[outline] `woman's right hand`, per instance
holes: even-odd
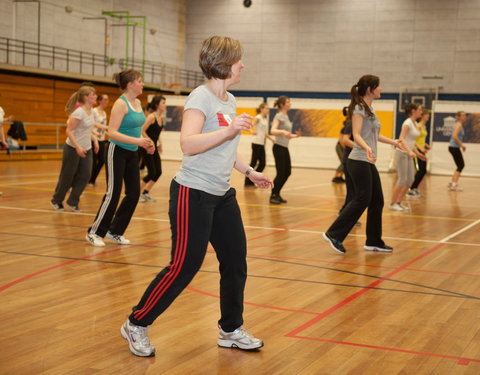
[[[462,145],[461,148],[463,151],[466,151],[466,146]]]
[[[377,162],[376,161],[376,158],[371,148],[369,147],[368,146],[366,150],[367,154],[367,160],[373,163]]]
[[[76,149],[77,154],[82,158],[85,158],[86,157],[86,153],[87,153],[85,149],[80,146],[77,146]]]
[[[143,148],[147,151],[148,154],[153,154],[153,153],[155,149],[153,141],[149,138],[140,137],[138,140],[137,145]]]

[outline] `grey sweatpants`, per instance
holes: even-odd
[[[66,144],[64,146],[62,160],[62,165],[59,178],[52,200],[56,203],[62,203],[70,187],[71,191],[67,201],[67,205],[74,206],[78,205],[80,197],[91,176],[92,166],[92,149],[89,150],[85,158],[81,158],[76,152],[76,149]]]
[[[394,156],[395,161],[397,170],[397,179],[396,186],[411,186],[414,180],[415,176],[415,172],[416,172],[414,163],[407,153],[396,149]]]

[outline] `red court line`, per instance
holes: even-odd
[[[391,351],[407,353],[426,356],[430,356],[457,360],[459,365],[467,365],[471,362],[476,362],[480,363],[479,359],[470,358],[439,354],[423,352],[394,348],[348,342],[310,337],[304,336],[300,336],[299,333],[323,319],[359,297],[369,291],[371,287],[376,286],[384,281],[386,281],[394,275],[404,270],[409,266],[428,255],[429,255],[443,247],[446,243],[441,243],[404,264],[388,274],[382,279],[376,281],[367,286],[368,289],[363,289],[347,298],[321,313],[316,317],[294,330],[284,335],[287,337],[324,342],[368,348]]]
[[[25,276],[19,279],[15,280],[0,287],[0,292],[1,292],[19,283],[39,275],[64,266],[86,259],[94,258],[95,257],[101,255],[117,252],[121,250],[127,249],[136,246],[133,245],[122,246],[111,250],[105,251],[99,253],[93,254],[73,260],[68,261],[57,265],[46,268]],[[166,241],[170,241],[170,239],[164,240],[141,244],[144,245],[149,245]]]
[[[375,287],[381,283],[388,280],[391,277],[405,269],[410,265],[438,250],[446,244],[441,243],[437,245],[431,249],[423,253],[399,267],[382,278],[375,281],[370,284],[352,295],[328,309],[321,313],[315,318],[292,331],[285,336],[296,336],[302,331],[309,327],[338,310],[352,301],[371,290],[371,288]]]
[[[354,346],[358,347],[389,351],[405,353],[417,355],[436,357],[447,359],[454,359],[458,361],[457,364],[465,366],[472,362],[480,363],[480,359],[469,358],[456,356],[438,354],[426,352],[421,352],[412,350],[402,349],[372,345],[341,341],[324,339],[308,337],[304,336],[288,336],[290,337],[307,340],[323,342],[344,345]]]
[[[375,265],[362,263],[358,263],[335,261],[330,261],[318,259],[304,258],[290,257],[269,255],[248,253],[248,257],[254,257],[264,259],[274,259],[290,261],[305,261],[317,263],[321,263],[339,265],[348,265],[358,267],[367,267],[385,269],[391,269],[395,270],[398,267],[391,266]],[[460,273],[444,271],[436,270],[430,270],[414,268],[405,268],[405,270],[409,271],[429,273],[437,273],[441,274],[463,276],[476,277],[480,277],[480,274]]]
[[[19,283],[39,275],[50,271],[73,263],[78,262],[84,259],[88,259],[100,255],[116,252],[123,248],[118,248],[113,250],[105,251],[100,253],[94,254],[77,259],[68,261],[57,265],[46,268],[25,276],[19,279],[13,281],[0,287],[0,292],[1,292]],[[126,246],[122,247],[126,249]]]

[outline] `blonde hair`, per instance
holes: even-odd
[[[256,113],[259,114],[260,114],[262,110],[266,107],[267,107],[267,103],[263,102],[258,106],[260,107],[256,108]]]
[[[75,109],[77,103],[85,104],[85,97],[89,95],[89,94],[93,92],[94,93],[96,92],[95,88],[91,86],[81,86],[68,100],[66,105],[65,108],[66,113],[70,115]]]

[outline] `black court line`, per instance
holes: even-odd
[[[480,297],[471,296],[455,292],[419,285],[418,286],[430,289],[443,291],[449,294],[415,291],[399,289],[375,287],[371,287],[360,285],[336,283],[319,281],[295,279],[260,275],[249,274],[248,277],[253,278],[275,280],[316,284],[354,288],[379,290],[414,294],[438,296],[445,297],[469,299],[480,300]],[[95,259],[89,259],[72,257],[36,254],[0,250],[0,253],[3,253],[13,255],[19,255],[39,257],[70,260],[89,262],[93,262],[109,264],[124,265],[151,268],[164,268],[165,266],[146,264],[142,264],[127,262],[111,261]],[[213,274],[218,274],[218,271],[199,270],[199,272]],[[368,277],[378,278],[379,277],[366,275]],[[418,284],[408,283],[412,285],[416,285]],[[359,273],[355,275],[363,275]],[[384,279],[388,281],[392,279]]]
[[[414,286],[451,294],[461,297],[467,298],[480,299],[480,297],[471,296],[461,293],[424,285],[390,278],[385,278],[378,276],[367,274],[351,271],[322,266],[289,261],[274,259],[252,256],[251,258],[267,261],[282,263],[297,265],[314,268],[327,270],[337,272],[372,278],[381,280],[390,281],[402,284]]]
[[[86,244],[87,244],[87,241],[83,238],[76,239],[54,236],[40,235],[36,234],[20,233],[4,232],[0,232],[0,235],[6,235],[27,237],[36,238],[40,238],[56,240],[72,241],[77,242],[82,242]],[[171,247],[170,245],[168,246],[153,245],[137,244],[131,244],[130,247],[134,246],[134,247],[157,248],[166,248],[170,249]],[[86,230],[85,233],[86,235]]]

